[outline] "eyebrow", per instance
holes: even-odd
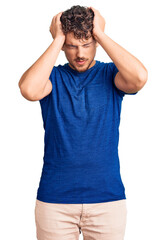
[[[73,46],[78,47],[76,45],[70,44],[64,44],[67,46]],[[92,42],[84,44],[81,46],[86,46],[91,44],[93,41]]]

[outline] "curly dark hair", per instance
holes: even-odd
[[[81,39],[85,38],[86,40],[90,38],[92,36],[93,26],[94,13],[93,10],[87,7],[76,5],[77,6],[73,6],[69,9],[63,12],[60,18],[61,23],[62,27],[62,30],[65,35],[68,33],[73,32],[75,38],[80,39]]]

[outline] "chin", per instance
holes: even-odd
[[[87,65],[85,66],[78,66],[74,64],[72,64],[71,67],[75,70],[79,72],[83,72],[87,70],[88,66]]]
[[[76,66],[76,70],[79,72],[85,72],[85,71],[89,69],[87,67],[83,67],[77,68]]]

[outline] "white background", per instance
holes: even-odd
[[[15,239],[20,240],[36,240],[34,212],[36,194],[38,186],[43,162],[44,142],[44,132],[40,106],[38,101],[34,102],[29,101],[22,97],[18,84],[23,73],[39,58],[52,42],[52,37],[49,31],[49,27],[53,16],[59,12],[64,11],[73,5],[92,6],[99,10],[106,20],[105,33],[140,60],[148,70],[148,83],[135,95],[129,95],[124,97],[122,104],[119,147],[119,153],[122,179],[125,186],[127,199],[128,215],[125,240],[147,240],[166,239],[165,227],[166,223],[166,155],[165,151],[166,138],[165,89],[165,64],[166,45],[165,24],[166,20],[165,13],[164,1],[147,1],[141,0],[137,1],[127,0],[108,1],[104,0],[100,1],[85,0],[81,1],[68,0],[52,1],[16,1],[5,1],[1,7],[0,13],[1,42],[0,46],[1,70],[1,91],[0,98],[1,108],[0,129],[1,137],[0,197],[1,236],[3,240]],[[106,62],[112,61],[100,46],[95,59]],[[55,65],[66,63],[66,59],[63,52],[61,52]]]

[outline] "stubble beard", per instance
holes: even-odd
[[[90,62],[85,70],[80,70],[80,69],[75,67],[74,65],[70,63],[70,64],[74,69],[75,70],[78,72],[84,72],[88,70],[94,59],[93,58],[91,62]]]

